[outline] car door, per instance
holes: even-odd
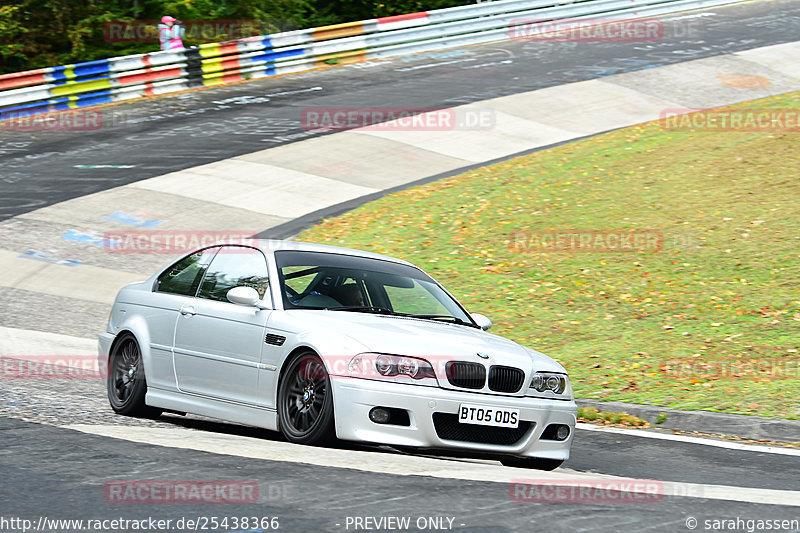
[[[180,308],[193,300],[205,272],[218,249],[214,247],[193,253],[180,259],[161,273],[158,278],[151,294],[149,294],[145,305],[140,305],[136,312],[145,319],[149,336],[150,366],[147,370],[148,386],[171,390],[176,390],[176,382],[172,351],[176,324]]]
[[[228,302],[227,291],[236,286],[251,286],[271,305],[268,287],[268,274],[265,256],[257,249],[240,246],[223,246],[213,259],[205,274],[195,298],[181,307],[177,321],[173,351],[176,376],[180,390],[227,400],[252,404],[263,404],[258,395],[259,366],[267,321],[271,311]]]

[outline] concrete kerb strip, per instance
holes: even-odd
[[[606,131],[558,142],[548,145],[527,150],[508,156],[489,161],[473,164],[422,178],[340,203],[323,208],[288,221],[268,228],[257,234],[259,239],[278,239],[291,240],[304,230],[316,225],[324,219],[338,216],[354,209],[364,204],[381,198],[390,194],[468,172],[480,168],[493,165],[515,158],[550,149],[570,143],[579,141],[614,130]]]
[[[649,405],[633,404],[621,402],[609,402],[580,398],[576,400],[580,407],[596,409],[603,412],[622,412],[633,415],[647,421],[654,427],[732,436],[756,440],[761,439],[789,443],[800,442],[800,420],[783,420],[754,416],[719,413],[704,411],[686,411]],[[666,415],[666,419],[660,423],[655,422],[661,414]]]

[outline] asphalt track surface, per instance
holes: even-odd
[[[32,133],[0,130],[0,220],[62,201],[163,174],[300,140],[320,134],[303,129],[301,111],[308,107],[362,107],[443,108],[532,90],[797,40],[800,29],[800,3],[790,0],[776,0],[735,5],[663,18],[664,38],[654,43],[518,42],[512,41],[378,61],[277,78],[257,80],[231,86],[102,107],[102,127],[96,131]],[[107,165],[133,168],[102,168]]]
[[[666,39],[656,43],[501,43],[283,77],[102,108],[103,128],[96,132],[35,134],[0,130],[0,220],[59,202],[154,176],[318,135],[301,128],[301,109],[311,106],[445,107],[572,82],[796,40],[800,29],[800,3],[778,0],[711,9],[715,16],[680,16],[665,25]],[[22,531],[2,522],[13,517],[36,520],[43,516],[62,519],[143,518],[168,519],[234,516],[279,517],[280,531],[393,531],[397,528],[356,528],[354,517],[411,517],[410,531],[690,531],[691,518],[698,520],[695,531],[749,531],[751,520],[800,519],[800,507],[739,502],[703,497],[702,492],[681,497],[667,496],[654,501],[543,503],[512,501],[509,484],[387,474],[233,456],[136,443],[0,417],[0,531]],[[738,450],[578,429],[568,470],[632,478],[793,491],[800,489],[800,462],[798,456]],[[216,505],[114,504],[104,498],[104,484],[112,480],[252,480],[259,485],[258,504]],[[154,424],[193,429],[218,435],[244,435],[279,442],[274,433],[191,417],[166,416]],[[399,451],[343,444],[344,449],[367,450],[388,460],[403,459]],[[441,518],[441,528],[416,526],[418,518]],[[519,470],[519,479],[537,479],[536,471]],[[227,528],[207,531],[267,531],[263,528]],[[724,529],[707,520],[738,520]],[[788,528],[772,527],[773,531],[798,531],[796,522]],[[102,403],[100,386],[90,401]],[[101,165],[123,165],[131,168],[108,168]],[[79,531],[68,527],[48,531]]]
[[[355,528],[356,517],[410,517],[412,525],[404,531],[516,532],[521,531],[689,531],[687,520],[698,519],[700,532],[706,520],[797,520],[800,508],[704,499],[701,493],[689,498],[664,496],[651,501],[633,500],[553,503],[521,500],[513,484],[402,476],[239,457],[138,444],[8,419],[0,419],[0,434],[4,437],[0,460],[4,477],[0,492],[4,517],[21,517],[37,522],[42,515],[50,519],[169,519],[235,516],[279,517],[280,531],[391,531],[397,528]],[[661,480],[693,478],[703,482],[746,485],[796,488],[800,467],[797,457],[731,451],[699,445],[648,446],[639,436],[592,439],[579,430],[569,466],[619,475]],[[239,480],[258,484],[258,503],[217,505],[177,504],[116,504],[104,489],[107,483],[140,479],[177,480]],[[172,418],[177,427],[187,425],[218,433],[252,434],[264,439],[278,438],[269,432],[218,423],[197,422]],[[441,519],[441,527],[417,527],[415,521],[432,517]],[[519,480],[542,479],[535,471],[519,470]],[[374,454],[394,455],[390,450],[374,449]],[[232,531],[231,527],[208,530]],[[268,531],[262,527],[252,531]]]

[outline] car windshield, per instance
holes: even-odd
[[[443,290],[431,277],[415,267],[384,260],[339,254],[304,251],[277,251],[275,256],[279,274],[279,281],[285,309],[320,309],[412,317],[449,322],[477,327],[463,307]]]

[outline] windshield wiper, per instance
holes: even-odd
[[[328,307],[324,310],[343,311],[363,312],[370,313],[379,314],[398,315],[402,316],[402,314],[393,311],[387,308],[371,306],[341,306],[337,307]]]
[[[421,319],[437,320],[451,322],[460,325],[475,327],[474,325],[459,318],[450,315],[428,314],[418,314],[402,313],[391,310],[387,308],[371,306],[341,306],[337,307],[331,307],[325,308],[325,310],[362,312],[414,318]]]
[[[457,317],[449,315],[425,314],[415,314],[411,315],[407,315],[415,318],[448,321],[456,324],[463,325],[473,326],[473,324],[467,322]]]

